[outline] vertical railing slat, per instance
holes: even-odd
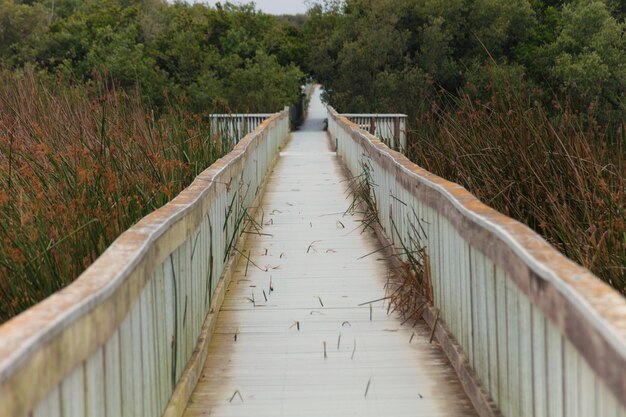
[[[488,355],[489,361],[488,365],[489,369],[489,381],[488,388],[491,393],[492,398],[497,402],[500,394],[499,375],[498,342],[498,326],[496,286],[496,270],[495,266],[490,260],[485,257],[485,274],[486,294],[484,303],[485,305],[488,324],[487,328],[488,338]]]
[[[106,384],[105,390],[106,416],[110,417],[123,416],[122,405],[122,381],[121,377],[122,373],[121,367],[122,367],[120,352],[120,330],[117,330],[111,337],[106,344],[104,349],[105,363],[105,368],[104,368]]]
[[[59,388],[55,388],[36,406],[32,413],[32,417],[61,417],[61,397]]]
[[[560,333],[552,323],[545,321],[546,327],[547,351],[547,361],[549,366],[546,369],[547,373],[548,415],[552,417],[565,417],[563,398],[563,368],[564,364],[563,351],[563,339]]]
[[[525,416],[532,415],[533,411],[533,382],[532,378],[533,360],[532,320],[533,320],[530,301],[525,297],[521,291],[518,291],[518,310],[519,314],[518,318],[519,338],[519,364],[520,410],[520,415]]]
[[[507,296],[506,279],[504,271],[500,268],[496,266],[495,273],[495,280],[496,284],[495,288],[496,300],[497,340],[498,374],[499,397],[497,401],[503,413],[507,413],[509,397],[509,374],[508,351],[507,320],[508,311],[507,306]]]
[[[102,347],[86,361],[85,369],[86,391],[86,415],[96,417],[105,417],[105,402],[106,398],[105,393],[104,362],[105,362],[104,349]]]
[[[531,306],[532,310],[532,340],[533,364],[532,371],[533,393],[534,400],[533,403],[533,416],[538,417],[548,417],[547,384],[547,369],[550,365],[547,361],[546,351],[547,345],[545,323],[545,319],[539,310],[535,306]]]
[[[85,380],[84,364],[78,367],[64,379],[61,385],[61,413],[62,417],[81,417],[86,415]]]
[[[144,404],[143,365],[142,344],[142,334],[141,311],[141,297],[134,303],[129,315],[131,322],[131,341],[132,361],[130,368],[132,369],[133,392],[134,398],[133,415],[145,415]]]

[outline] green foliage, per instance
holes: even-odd
[[[0,0],[0,57],[4,57],[9,65],[16,64],[20,64],[31,59],[33,55],[33,44],[45,31],[48,15],[47,10],[42,5],[34,5],[32,6],[16,3],[11,0]]]
[[[626,90],[626,23],[618,21],[612,17],[606,5],[601,2],[588,2],[579,1],[563,6],[560,32],[554,42],[545,46],[545,51],[552,59],[551,71],[553,76],[569,90],[583,100],[595,100],[600,97],[606,99],[615,104],[621,101]]]
[[[570,101],[579,111],[588,111],[589,107],[602,110],[601,118],[614,120],[624,116],[624,92],[626,88],[626,44],[624,16],[620,6],[614,2],[576,0],[565,4],[560,0],[430,0],[423,2],[407,0],[347,0],[343,2],[327,2],[311,9],[302,30],[311,43],[307,64],[308,70],[328,88],[327,99],[341,111],[398,112],[416,113],[430,106],[425,103],[439,100],[436,91],[441,88],[453,93],[471,91],[479,98],[488,94],[483,66],[486,62],[496,62],[516,74],[517,79],[526,78],[532,85],[543,88],[542,103],[550,103],[555,94]],[[407,89],[418,94],[406,94]]]
[[[169,104],[184,105],[197,112],[207,112],[217,105],[237,111],[275,111],[298,101],[300,83],[304,76],[297,66],[306,53],[306,47],[297,28],[285,20],[257,12],[252,4],[237,6],[228,3],[217,8],[179,2],[170,4],[162,0],[95,0],[35,1],[20,5],[13,0],[0,0],[0,21],[9,22],[0,28],[0,60],[5,66],[16,68],[28,64],[77,82],[92,82],[95,73],[104,74],[121,88],[130,89],[139,84],[144,99],[160,109]]]

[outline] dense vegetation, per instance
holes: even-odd
[[[214,139],[209,126],[198,117],[170,108],[156,118],[154,112],[142,105],[140,95],[108,89],[100,81],[89,87],[51,87],[30,73],[20,77],[5,75],[0,78],[0,243],[0,318],[8,318],[71,282],[122,232],[143,216],[166,202],[184,188],[198,173],[229,149]]]
[[[216,8],[155,0],[0,0],[0,321],[9,318],[72,281],[124,230],[181,191],[197,174],[230,149],[205,121],[207,112],[273,112],[298,101],[303,75],[297,64],[303,60],[304,48],[297,27],[278,17],[261,14],[250,5],[240,7],[228,5]]]
[[[176,3],[170,4],[162,0],[0,0],[0,59],[6,68],[20,68],[28,66],[61,76],[75,84],[93,80],[94,74],[104,74],[122,89],[138,87],[151,107],[162,108],[173,100],[195,112],[208,111],[215,102],[241,112],[272,112],[296,102],[303,75],[297,65],[302,59],[304,48],[296,27],[277,17],[259,13],[250,5],[240,7],[227,4],[216,9],[197,4]]]
[[[228,3],[214,7],[161,0],[0,0],[0,298],[0,321],[11,316],[72,281],[124,230],[146,213],[165,203],[198,173],[228,149],[204,122],[211,111],[269,112],[297,102],[305,74],[326,85],[325,99],[342,112],[404,112],[410,116],[410,157],[428,169],[467,187],[489,205],[530,225],[564,253],[589,268],[621,291],[626,292],[625,162],[626,6],[622,0],[539,0],[326,0],[312,6],[306,16],[271,16],[258,12],[253,5],[235,6]]]
[[[620,1],[506,0],[347,0],[343,2],[328,0],[310,10],[310,18],[303,24],[303,31],[311,45],[306,68],[327,88],[329,101],[338,108],[361,112],[402,111],[412,115],[431,110],[432,100],[441,98],[438,93],[443,89],[453,93],[470,89],[472,98],[487,99],[492,81],[501,82],[505,74],[517,83],[524,78],[531,89],[540,90],[545,103],[550,103],[554,97],[567,98],[579,109],[586,110],[591,106],[596,114],[615,109],[624,110],[624,92],[626,85],[626,44],[624,19],[626,6]],[[499,74],[485,72],[484,65],[490,62],[498,62]]]
[[[626,293],[626,144],[624,140],[626,76],[626,3],[615,0],[600,1],[524,0],[347,0],[343,2],[329,0],[313,8],[302,28],[312,45],[305,68],[327,87],[326,99],[341,112],[406,112],[411,123],[409,156],[431,171],[465,186],[488,204],[534,228],[568,256],[586,266],[621,291]]]

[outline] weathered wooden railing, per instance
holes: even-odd
[[[180,415],[197,380],[206,346],[215,313],[212,309],[223,295],[226,265],[233,262],[232,247],[241,232],[247,209],[259,193],[265,177],[288,134],[288,109],[266,119],[228,154],[198,176],[194,182],[170,203],[149,215],[119,237],[103,255],[72,284],[0,327],[0,417],[43,416],[85,416],[96,417]]]
[[[270,113],[259,113],[251,114],[210,114],[209,121],[212,133],[217,137],[226,142],[233,147],[239,139],[244,137],[249,133],[254,131],[263,121],[272,116]]]
[[[529,228],[489,208],[460,186],[427,172],[329,108],[329,132],[337,142],[338,152],[353,175],[361,175],[365,163],[372,181],[382,228],[394,242],[416,240],[425,247],[430,260],[434,307],[427,309],[424,315],[456,369],[467,392],[481,415],[528,416],[626,416],[626,302],[623,297],[585,269],[564,257]]]
[[[407,147],[406,124],[407,115],[402,114],[341,114],[357,125],[362,129],[367,131],[381,140],[390,148],[404,153]]]

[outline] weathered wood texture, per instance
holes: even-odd
[[[193,183],[170,203],[149,215],[119,237],[107,251],[72,284],[0,327],[0,417],[40,416],[161,416],[194,350],[211,304],[213,295],[231,251],[232,244],[240,234],[247,209],[253,202],[288,133],[288,110],[263,121],[256,130],[242,139],[233,151],[199,175]]]
[[[367,131],[381,140],[389,147],[404,153],[407,148],[407,140],[406,129],[407,115],[403,114],[341,114],[362,129]]]
[[[343,214],[351,203],[344,171],[321,129],[325,112],[317,93],[312,99],[308,119],[302,130],[294,133],[269,178],[257,222],[263,223],[262,234],[249,235],[245,247],[239,248],[250,260],[242,257],[228,290],[209,349],[204,371],[188,405],[185,416],[236,416],[275,417],[313,416],[471,416],[475,414],[450,365],[436,343],[428,344],[428,332],[423,323],[414,328],[387,314],[387,305],[382,301],[359,305],[385,296],[384,286],[389,273],[389,264],[377,254],[364,256],[380,248],[380,242],[370,233],[361,233],[359,217]]]
[[[245,114],[212,114],[209,116],[211,129],[212,133],[221,140],[228,142],[231,145],[235,145],[238,141],[249,133],[254,131],[262,122],[273,115],[269,113],[247,113]]]
[[[382,226],[395,243],[414,241],[426,247],[430,260],[435,305],[445,326],[459,345],[477,377],[505,416],[626,416],[626,302],[623,297],[584,268],[567,259],[527,227],[489,208],[460,186],[438,177],[414,164],[344,117],[329,108],[329,131],[338,148],[338,152],[354,175],[362,173],[364,161],[370,167]],[[417,237],[418,223],[426,232]]]

